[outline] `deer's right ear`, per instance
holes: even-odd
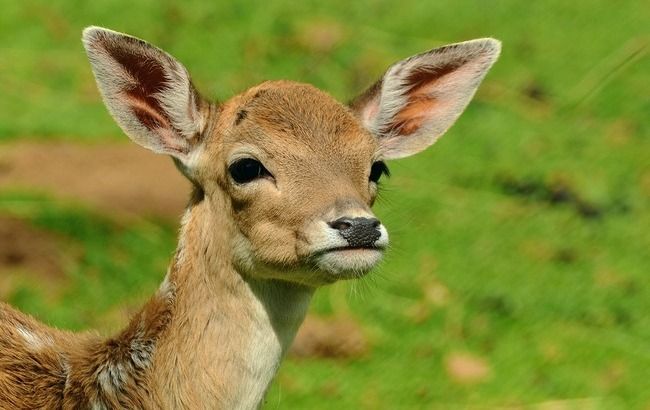
[[[168,154],[179,160],[187,167],[195,149],[199,146],[207,120],[205,105],[192,85],[186,69],[177,61],[167,53],[139,39],[120,33],[97,27],[88,27],[83,32],[83,41],[96,81],[104,102],[112,116],[125,133],[136,143],[155,152]]]

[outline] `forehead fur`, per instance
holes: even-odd
[[[367,144],[369,149],[374,149],[374,139],[365,129],[350,109],[337,101],[328,94],[310,85],[288,81],[275,81],[263,83],[246,92],[236,104],[234,111],[233,128],[245,128],[253,124],[267,134],[283,140],[282,142],[299,142],[311,146],[315,143],[319,146],[336,144],[351,145]]]

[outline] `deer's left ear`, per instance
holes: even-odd
[[[456,120],[466,107],[489,69],[499,56],[500,50],[500,42],[494,39],[486,38],[454,44],[432,50],[403,60],[390,67],[381,79],[351,103],[351,107],[360,118],[363,123],[379,140],[382,157],[388,159],[410,156],[425,149],[436,141]]]

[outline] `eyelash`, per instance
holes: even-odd
[[[371,182],[378,183],[382,175],[387,175],[385,176],[390,177],[390,172],[386,164],[382,161],[377,161],[372,164],[371,169],[369,176],[369,179]]]

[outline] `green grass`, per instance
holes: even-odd
[[[268,396],[267,408],[425,408],[508,407],[566,399],[566,408],[647,408],[650,404],[650,287],[650,120],[650,8],[642,2],[574,1],[441,1],[293,2],[280,0],[239,3],[148,1],[134,2],[2,1],[0,20],[0,142],[33,139],[104,140],[124,138],[102,106],[79,40],[81,28],[94,23],[141,36],[164,48],[183,61],[206,96],[222,100],[264,79],[283,78],[311,82],[345,101],[374,80],[393,61],[437,45],[488,35],[503,40],[503,54],[467,111],[449,133],[428,152],[390,165],[394,176],[387,181],[376,211],[390,229],[394,246],[381,270],[366,284],[343,283],[319,291],[312,310],[320,314],[352,313],[368,334],[373,347],[367,357],[345,362],[326,360],[286,361]],[[73,204],[62,204],[28,193],[0,193],[0,211],[19,215],[82,249],[82,257],[67,268],[66,282],[59,298],[46,298],[47,291],[23,282],[13,293],[9,301],[53,324],[73,328],[115,326],[115,310],[134,307],[157,286],[174,246],[175,228],[144,220],[128,226]],[[480,383],[462,386],[451,379],[443,366],[450,352],[468,352],[487,361],[492,376]],[[431,286],[448,292],[441,301],[426,296]]]

